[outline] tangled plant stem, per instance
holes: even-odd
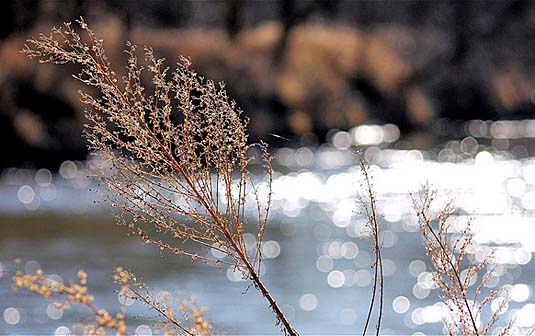
[[[494,259],[494,253],[488,254],[481,263],[465,262],[468,248],[474,245],[470,220],[458,237],[454,239],[449,229],[450,225],[449,221],[454,208],[449,203],[437,216],[437,220],[432,220],[428,214],[435,197],[435,192],[431,191],[428,186],[423,186],[419,199],[412,194],[413,205],[420,224],[420,228],[426,245],[426,253],[430,258],[436,271],[433,276],[434,282],[440,291],[439,296],[450,312],[450,321],[444,321],[450,335],[460,334],[465,335],[483,335],[488,333],[497,320],[503,308],[503,304],[493,313],[487,323],[480,329],[477,322],[485,306],[499,295],[499,291],[492,291],[484,297],[479,307],[476,307],[477,299],[487,284],[493,272],[493,268],[483,276],[474,293],[471,304],[469,299],[468,288],[472,280],[485,268],[491,265]],[[512,326],[511,321],[500,331],[499,336],[508,334]],[[461,275],[462,271],[466,274],[465,279]]]
[[[77,32],[70,23],[29,41],[23,51],[29,58],[36,58],[43,63],[75,63],[82,68],[75,77],[87,86],[80,94],[82,102],[87,106],[85,135],[89,148],[96,157],[95,177],[108,191],[103,197],[116,211],[117,222],[147,243],[156,245],[162,251],[231,267],[241,272],[266,300],[283,332],[287,335],[298,335],[260,278],[262,244],[271,202],[273,172],[266,144],[248,144],[247,122],[234,102],[228,98],[224,86],[205,79],[191,69],[190,59],[181,57],[174,72],[164,66],[165,60],[157,58],[152,48],[144,47],[144,61],[139,62],[137,47],[129,42],[125,52],[128,57],[125,76],[120,77],[113,71],[101,41],[81,18],[78,23],[82,33]],[[499,313],[494,313],[483,329],[479,330],[476,323],[484,306],[498,294],[493,292],[484,298],[480,307],[476,308],[475,303],[487,280],[483,280],[476,290],[472,305],[467,292],[471,278],[491,262],[491,257],[476,265],[470,263],[466,269],[466,279],[461,278],[461,263],[468,247],[473,245],[469,224],[457,240],[451,242],[448,232],[449,208],[438,216],[438,227],[434,228],[428,212],[433,196],[427,190],[421,203],[413,199],[422,234],[427,244],[426,250],[437,271],[433,279],[441,291],[441,297],[453,317],[448,327],[451,334],[478,335],[488,333]],[[373,242],[374,262],[374,279],[370,304],[362,334],[367,334],[373,315],[377,310],[375,334],[379,336],[383,315],[384,283],[377,200],[368,166],[362,156],[358,159],[365,180],[361,186],[365,194],[358,199],[367,220]],[[256,216],[256,245],[254,250],[245,245],[244,233],[251,228],[246,219],[246,202],[251,193],[255,202]],[[249,167],[252,160],[250,149],[259,147],[266,173],[265,181],[258,187],[250,178]],[[157,311],[159,315],[186,334],[192,334],[161,306],[138,293],[135,298]],[[55,288],[31,285],[44,279],[20,276],[15,279],[17,288],[27,288],[46,296],[54,294]],[[78,292],[88,308],[122,334],[124,329],[120,320],[92,306],[92,299]],[[198,250],[190,248],[185,242],[191,242],[200,248],[217,250],[222,258],[199,255]],[[511,329],[509,323],[502,334]]]
[[[254,145],[248,144],[247,121],[241,118],[241,112],[233,101],[228,98],[223,86],[204,79],[191,69],[189,60],[182,57],[172,73],[148,46],[144,48],[145,62],[139,64],[135,45],[127,43],[128,62],[125,76],[118,78],[105,53],[103,43],[81,18],[78,23],[83,33],[79,33],[67,22],[62,28],[53,28],[50,35],[29,40],[23,51],[29,58],[37,58],[40,62],[61,64],[74,63],[81,66],[81,71],[75,77],[88,87],[80,93],[82,102],[87,106],[86,115],[88,122],[85,134],[90,149],[98,158],[100,163],[95,167],[96,177],[109,192],[103,196],[117,211],[118,224],[126,225],[131,234],[140,236],[146,243],[157,245],[161,249],[220,265],[226,264],[242,272],[264,296],[285,334],[297,335],[263,283],[259,274],[263,236],[271,203],[272,168],[265,144]],[[257,216],[257,247],[253,256],[248,255],[244,234],[248,228],[245,214],[247,195],[255,193]],[[263,185],[267,196],[260,200],[258,189],[250,178],[248,168],[252,158],[248,151],[255,146],[260,148],[267,178]],[[187,240],[207,249],[214,249],[224,254],[223,258],[200,256],[197,251],[186,249]],[[151,74],[151,82],[145,86],[143,78],[144,73]]]
[[[379,336],[383,314],[384,292],[384,288],[383,265],[381,251],[381,245],[379,239],[379,221],[377,211],[376,196],[372,182],[368,164],[364,158],[362,153],[356,153],[364,180],[361,189],[366,190],[364,195],[359,194],[357,197],[361,210],[367,218],[367,224],[373,241],[374,263],[374,283],[373,283],[371,299],[362,335],[365,336],[371,321],[377,295],[379,295],[379,300],[378,315],[375,330],[375,334]]]
[[[13,285],[15,289],[25,289],[38,294],[46,298],[63,299],[54,303],[56,309],[65,309],[69,308],[74,304],[82,306],[91,312],[91,316],[85,320],[94,319],[93,323],[78,324],[77,328],[81,333],[91,335],[105,335],[107,330],[114,330],[116,334],[122,336],[127,334],[127,327],[124,321],[124,313],[119,313],[114,316],[105,309],[97,308],[94,304],[94,298],[89,292],[87,285],[87,275],[82,269],[78,273],[79,282],[68,285],[63,284],[45,277],[43,270],[38,269],[35,274],[25,274],[17,270],[13,279]]]

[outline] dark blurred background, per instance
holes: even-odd
[[[271,1],[172,1],[168,0],[134,1],[95,0],[91,1],[0,1],[0,141],[3,150],[0,167],[48,167],[54,170],[66,159],[85,159],[86,152],[81,133],[84,117],[77,91],[81,86],[69,75],[77,69],[70,66],[40,65],[18,53],[26,39],[60,24],[83,16],[104,40],[112,62],[120,70],[124,62],[123,48],[126,40],[153,46],[159,56],[167,58],[172,66],[178,54],[191,57],[196,69],[208,78],[225,81],[229,92],[251,119],[251,140],[264,139],[276,147],[281,145],[312,146],[325,142],[331,129],[347,130],[357,125],[369,123],[395,123],[401,131],[404,146],[415,148],[430,148],[444,121],[520,119],[533,118],[535,110],[535,1],[354,1],[350,0],[320,1],[277,0]],[[275,133],[292,141],[288,141],[270,135]]]

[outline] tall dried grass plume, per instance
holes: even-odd
[[[380,231],[380,220],[377,208],[377,204],[376,193],[373,186],[372,175],[370,171],[369,163],[365,159],[363,153],[357,151],[357,156],[362,174],[363,180],[359,188],[364,192],[357,195],[357,202],[361,210],[367,221],[366,227],[369,232],[373,244],[372,249],[374,256],[373,268],[374,270],[373,283],[370,303],[363,330],[362,335],[366,335],[368,329],[371,321],[374,310],[377,310],[377,315],[375,327],[375,335],[378,336],[380,332],[383,315],[384,295],[384,280],[383,261],[381,252]],[[377,297],[378,299],[378,308],[375,307]]]
[[[434,218],[430,215],[432,206],[437,194],[426,185],[422,189],[419,196],[411,195],[423,238],[427,256],[429,257],[435,270],[432,279],[439,292],[439,296],[449,313],[444,320],[445,327],[449,335],[485,335],[490,333],[498,318],[506,309],[507,299],[499,300],[500,303],[486,322],[481,320],[484,309],[489,309],[492,302],[503,294],[500,290],[488,290],[487,285],[494,273],[494,253],[492,252],[486,255],[481,262],[475,262],[469,259],[468,251],[474,244],[473,237],[474,233],[471,227],[472,222],[468,221],[460,232],[455,233],[451,228],[452,221],[451,216],[456,208],[450,202]],[[509,335],[512,327],[512,321],[510,321],[500,330],[499,335]]]
[[[126,226],[131,234],[139,236],[147,243],[156,245],[163,251],[189,256],[193,259],[230,265],[240,271],[266,299],[283,331],[290,336],[296,334],[260,278],[261,248],[270,207],[272,175],[271,159],[264,144],[248,144],[247,124],[235,102],[228,98],[223,85],[204,79],[192,69],[190,60],[182,56],[172,72],[149,46],[144,48],[144,59],[139,61],[136,45],[127,42],[127,59],[126,75],[119,77],[108,60],[103,43],[82,18],[77,21],[80,29],[74,29],[70,23],[28,41],[22,53],[43,63],[76,64],[82,68],[75,77],[86,86],[80,92],[81,100],[87,107],[85,115],[88,120],[85,131],[90,150],[97,156],[96,177],[108,192],[104,194],[106,201],[117,210],[118,223]],[[243,235],[252,228],[247,225],[246,206],[248,198],[253,200],[257,214],[256,227],[257,247],[250,254]],[[251,178],[249,168],[253,158],[250,153],[252,147],[259,148],[266,173],[261,191]],[[217,258],[199,252],[199,247],[207,251],[211,249],[219,251],[225,257]]]

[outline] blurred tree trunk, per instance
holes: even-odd
[[[228,0],[226,3],[225,28],[228,36],[231,40],[234,39],[242,28],[242,21],[241,17],[243,5],[243,0]]]
[[[282,34],[273,56],[273,63],[275,66],[279,64],[283,57],[286,49],[290,33],[293,28],[299,24],[307,20],[313,13],[318,12],[329,17],[334,17],[337,11],[339,0],[327,1],[314,0],[305,2],[305,7],[300,8],[295,0],[279,0],[279,17],[282,24]]]

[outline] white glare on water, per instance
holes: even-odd
[[[413,295],[418,299],[424,299],[428,297],[430,293],[430,289],[428,287],[424,287],[419,283],[418,283],[414,285],[412,291]]]
[[[443,313],[446,313],[441,305],[434,305],[426,307],[425,307],[422,312],[422,318],[425,323],[434,323],[441,322],[444,318],[445,314]]]
[[[30,204],[34,200],[35,194],[35,193],[32,187],[27,185],[22,185],[19,189],[17,193],[17,196],[20,202],[24,204]]]
[[[337,270],[333,270],[335,271],[332,271],[328,274],[327,281],[329,285],[330,286],[334,288],[338,288],[343,286],[345,279],[343,272]]]
[[[528,300],[531,296],[531,294],[532,290],[530,286],[526,284],[515,284],[517,285],[513,285],[510,291],[510,295],[512,300],[516,302],[524,302]]]
[[[508,308],[508,302],[506,298],[499,296],[492,300],[491,307],[492,312],[497,314],[500,315],[506,312]]]
[[[409,273],[414,277],[418,277],[420,273],[421,273],[426,270],[426,264],[421,260],[417,259],[410,262],[409,267]]]
[[[64,161],[60,166],[59,171],[60,175],[65,179],[71,179],[75,177],[78,169],[75,163],[71,161]]]
[[[333,267],[334,263],[332,259],[328,256],[322,255],[321,257],[320,255],[316,261],[316,268],[321,272],[329,272]]]
[[[281,310],[282,310],[285,317],[290,321],[292,321],[295,317],[295,308],[291,305],[287,304],[283,304],[282,306],[281,304]]]
[[[469,290],[473,291],[484,276],[487,281],[483,290],[498,290],[507,284],[508,294],[491,301],[490,311],[514,317],[523,329],[535,325],[532,285],[529,278],[535,246],[533,218],[535,211],[535,159],[513,159],[513,148],[523,150],[514,140],[521,136],[535,138],[535,123],[472,121],[466,125],[464,133],[442,147],[428,151],[384,148],[401,137],[396,125],[360,125],[348,131],[330,132],[329,143],[317,147],[283,148],[276,151],[274,163],[284,167],[274,175],[271,227],[281,233],[280,237],[266,230],[267,239],[261,246],[261,252],[271,271],[270,259],[279,258],[292,253],[286,241],[310,237],[309,264],[317,274],[322,289],[342,295],[353,290],[366,292],[373,283],[374,256],[369,241],[370,231],[365,217],[360,212],[354,195],[360,189],[361,171],[350,148],[355,145],[365,145],[364,154],[372,164],[370,168],[382,226],[379,239],[383,250],[383,273],[386,281],[395,282],[403,289],[385,300],[408,329],[431,323],[441,323],[445,307],[433,304],[437,300],[432,265],[420,244],[419,226],[407,192],[417,192],[426,181],[438,192],[436,205],[431,210],[433,217],[447,201],[453,199],[457,207],[450,219],[452,236],[461,233],[470,220],[475,245],[467,251],[466,261],[483,262],[490,251],[495,253],[495,264],[482,270],[481,275],[471,277]],[[86,184],[86,169],[80,162],[64,161],[59,168],[59,178],[46,169],[11,169],[5,173],[5,181],[11,182],[13,199],[19,208],[31,210],[55,204],[78,198],[66,196],[64,185],[74,185],[79,192]],[[310,288],[308,293],[291,299],[282,306],[287,317],[301,319],[304,310],[323,314],[328,304],[319,305],[319,288]],[[360,323],[360,310],[344,303],[332,308],[332,314],[344,328]],[[10,306],[2,312],[6,324],[23,324],[24,310]],[[242,271],[231,266],[223,269],[228,279],[244,287]],[[248,254],[254,255],[258,247],[256,235],[246,233],[244,238]],[[269,194],[265,175],[259,175],[260,182],[255,185],[261,199]],[[59,319],[64,312],[49,305],[44,318]],[[220,245],[213,245],[205,252],[215,258],[225,258]],[[26,272],[32,274],[41,266],[35,261],[29,261],[24,267]],[[153,331],[142,324],[135,332],[145,334]],[[118,301],[128,306],[132,301],[118,295]],[[67,327],[59,327],[55,333],[71,333]],[[257,209],[250,205],[246,210],[253,217]],[[0,277],[7,266],[0,263]],[[420,246],[421,250],[413,250],[413,246]],[[261,264],[262,273],[267,269]]]
[[[262,252],[264,257],[270,259],[277,258],[279,255],[281,250],[280,249],[280,244],[276,241],[273,240],[263,243],[262,248]]]
[[[423,316],[424,309],[422,308],[417,308],[412,312],[411,316],[413,324],[414,323],[417,325],[421,325],[425,323],[425,319],[424,321]]]
[[[392,304],[393,310],[397,313],[401,314],[407,312],[410,308],[410,302],[408,298],[404,296],[398,296],[393,300]]]
[[[235,267],[232,266],[227,269],[226,274],[228,279],[233,282],[237,282],[244,281],[243,277],[243,273],[238,269]]]
[[[135,300],[135,298],[134,300],[135,295],[132,290],[126,287],[124,287],[118,292],[117,297],[117,298],[121,305],[125,306],[129,306],[133,304],[134,304]]]
[[[349,326],[350,325],[354,325],[357,321],[357,314],[354,310],[350,308],[346,308],[341,311],[339,315],[339,319],[341,323],[341,324]]]
[[[525,305],[521,308],[522,309],[516,311],[514,315],[514,318],[516,323],[515,324],[521,327],[530,328],[532,328],[535,324],[535,304],[530,303]]]
[[[372,276],[368,270],[360,270],[356,272],[355,271],[354,279],[354,283],[359,287],[366,287],[370,284],[372,280]]]
[[[342,256],[346,259],[353,259],[357,256],[359,252],[359,248],[357,244],[353,242],[349,241],[351,242],[346,242],[342,244],[341,248],[341,252]]]
[[[46,313],[49,318],[53,320],[58,320],[62,318],[63,314],[63,309],[57,307],[54,303],[50,303],[47,307],[46,309]]]
[[[151,327],[141,324],[143,325],[139,325],[135,330],[135,335],[138,336],[150,336],[153,334],[152,331]]]
[[[396,263],[394,260],[385,258],[383,260],[383,275],[386,277],[394,275],[396,272]]]
[[[7,324],[14,325],[19,323],[21,319],[21,315],[19,310],[18,309],[13,307],[9,307],[4,310],[3,315],[4,320]]]
[[[59,326],[61,327],[56,328],[55,333],[56,336],[64,336],[71,335],[71,331],[68,327],[64,326]]]
[[[344,132],[340,131],[342,132],[337,132],[333,137],[332,141],[334,146],[339,149],[348,149],[352,144],[351,136],[348,132]]]
[[[35,180],[38,185],[44,187],[50,185],[52,181],[52,173],[47,169],[43,168],[38,170],[35,175]]]
[[[311,311],[316,309],[318,305],[318,301],[317,297],[313,294],[307,293],[309,294],[304,294],[299,301],[300,308],[306,311]]]

